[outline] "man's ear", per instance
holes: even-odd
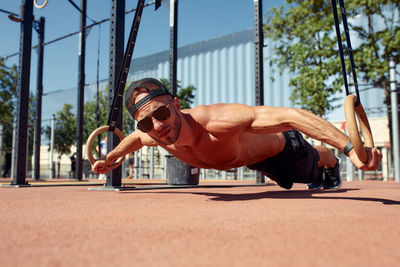
[[[173,104],[177,110],[178,111],[182,110],[181,109],[181,107],[179,101],[177,97],[174,97],[173,102]]]

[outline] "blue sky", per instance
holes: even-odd
[[[204,40],[213,38],[247,29],[253,28],[253,19],[254,13],[252,0],[179,0],[178,37],[178,47]],[[62,89],[73,88],[77,86],[78,68],[78,36],[76,35],[52,44],[45,46],[44,67],[44,93]],[[145,8],[133,57],[141,57],[169,49],[169,9],[165,6],[161,6],[155,13],[154,6]],[[80,13],[66,0],[49,0],[48,5],[42,9],[34,9],[35,20],[42,16],[46,18],[45,33],[45,42],[50,41],[62,36],[79,30]],[[87,38],[86,57],[86,83],[94,83],[96,79],[97,45],[100,32],[101,51],[100,62],[100,79],[108,78],[109,38],[110,25],[107,21],[99,26],[93,27]],[[0,12],[0,23],[2,31],[0,37],[0,58],[19,51],[20,25],[8,19],[6,14]],[[90,18],[97,21],[110,17],[110,0],[87,0],[87,13]],[[31,74],[31,91],[35,93],[36,85],[36,76],[37,54],[35,49],[32,53]],[[11,1],[1,0],[0,8],[15,13],[19,13],[19,7],[22,1]],[[285,0],[263,0],[264,15],[270,7],[283,5]],[[129,33],[134,12],[126,16],[125,44]],[[135,8],[137,4],[137,0],[126,0],[126,11]],[[6,60],[7,65],[18,64],[18,55]],[[37,44],[37,33],[33,30],[32,46]],[[80,7],[80,0],[73,1]],[[91,24],[90,20],[87,20],[87,25]],[[38,0],[41,4],[43,0]]]

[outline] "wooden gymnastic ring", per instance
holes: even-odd
[[[45,7],[47,5],[48,1],[49,0],[44,0],[44,3],[41,5],[40,6],[37,2],[37,0],[34,0],[34,4],[36,8],[41,9]]]
[[[86,144],[86,149],[87,155],[89,160],[92,165],[94,164],[96,160],[94,158],[92,152],[92,146],[95,139],[101,133],[109,131],[109,126],[101,126],[93,131],[89,137]],[[125,156],[123,156],[119,158],[112,164],[111,169],[114,169],[121,165],[125,158]],[[125,138],[122,132],[117,128],[116,127],[113,133],[114,133],[119,137],[121,141]]]
[[[360,160],[364,163],[366,163],[368,159],[365,147],[371,147],[370,148],[374,147],[374,143],[368,119],[364,110],[362,104],[357,101],[357,98],[355,95],[348,95],[345,100],[344,108],[345,112],[345,117],[349,135],[350,140],[357,155]],[[360,127],[361,133],[364,139],[365,148],[359,133],[355,116],[356,112]],[[357,102],[360,104],[356,105]]]

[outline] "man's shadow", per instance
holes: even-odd
[[[380,202],[385,205],[399,205],[400,201],[393,200],[381,198],[364,197],[344,196],[340,194],[350,191],[359,190],[361,189],[339,189],[337,190],[299,190],[277,191],[269,191],[256,193],[234,194],[226,193],[208,192],[178,191],[170,192],[166,191],[162,192],[157,192],[164,194],[191,194],[208,196],[213,201],[245,201],[261,199],[319,199],[326,200],[330,199],[339,200],[341,199],[346,200],[367,201]],[[332,196],[333,193],[336,196]]]

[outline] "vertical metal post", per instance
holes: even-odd
[[[262,17],[262,0],[254,0],[254,31],[255,37],[254,41],[255,51],[255,98],[256,105],[264,105],[264,91],[263,72],[263,51],[264,43]],[[257,171],[256,175],[256,179],[257,183],[261,183],[261,184],[265,183],[265,179],[263,174]]]
[[[10,178],[11,176],[14,180],[15,172],[15,159],[14,155],[16,154],[16,121],[14,117],[13,123],[13,127],[12,142],[12,149],[11,147],[12,153],[12,158],[11,165]]]
[[[388,181],[389,168],[388,155],[388,148],[386,147],[382,147],[382,173],[383,181]]]
[[[346,181],[353,181],[354,179],[354,169],[353,165],[349,159],[350,158],[346,157]]]
[[[55,178],[55,174],[54,167],[55,167],[54,162],[54,147],[55,129],[55,115],[53,114],[51,122],[51,131],[50,148],[50,169],[49,178]]]
[[[19,70],[17,91],[16,136],[16,151],[13,155],[15,163],[15,171],[12,184],[15,185],[24,185],[26,180],[27,144],[28,139],[27,135],[28,121],[29,94],[30,78],[31,52],[32,40],[33,3],[33,0],[23,0],[21,7],[21,16],[22,20],[21,25],[20,46],[19,63]]]
[[[3,152],[3,126],[4,125],[0,124],[0,178],[3,172],[2,171],[3,162],[1,160]]]
[[[150,166],[149,179],[154,179],[154,147],[151,147],[150,150]]]
[[[398,103],[396,86],[395,71],[395,63],[393,58],[390,58],[390,64],[389,62],[390,72],[390,79],[391,101],[392,126],[393,153],[394,171],[394,177],[395,181],[400,182],[400,164],[399,141],[399,132],[398,109]]]
[[[178,15],[178,0],[171,0],[170,3],[170,90],[174,96],[177,94],[177,37]]]
[[[123,62],[124,52],[124,44],[125,4],[125,0],[111,0],[110,40],[110,50],[109,73],[109,115],[113,104],[113,99],[118,88],[118,76]],[[118,187],[122,185],[122,179],[121,166],[118,167],[107,174],[106,187]],[[109,132],[108,133],[107,151],[109,152],[118,145],[119,141],[117,136]],[[116,124],[120,127],[122,127],[122,108],[119,108]]]
[[[39,26],[38,47],[39,51],[38,58],[37,82],[36,99],[36,108],[34,128],[34,155],[33,178],[35,180],[40,180],[40,157],[41,135],[41,130],[42,108],[43,81],[43,69],[44,47],[44,42],[45,18],[40,16],[39,22]]]
[[[139,156],[139,160],[138,165],[139,169],[138,174],[139,172],[139,178],[142,179],[143,179],[143,172],[144,174],[143,170],[144,172],[143,168],[144,170],[143,157],[143,149],[140,149],[138,154]]]
[[[167,178],[167,160],[166,155],[168,155],[163,153],[162,156],[162,178],[165,179]],[[205,176],[200,176],[203,177]],[[201,170],[203,170],[202,168]]]
[[[138,151],[135,151],[134,154],[134,178],[137,179],[139,178],[139,173],[138,169],[139,163],[139,157],[138,153],[139,155]]]
[[[77,150],[76,165],[75,180],[82,180],[83,166],[83,135],[84,113],[84,98],[85,76],[85,61],[86,33],[85,29],[86,25],[87,1],[85,0],[81,0],[81,7],[80,24],[79,43],[79,47],[78,51],[79,55],[78,72],[78,81],[77,104],[77,130],[76,134],[77,138]]]

